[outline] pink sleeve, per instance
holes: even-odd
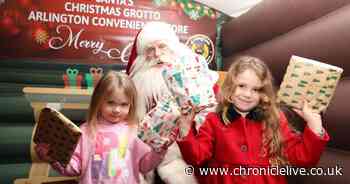
[[[162,160],[164,156],[164,155],[156,153],[146,144],[138,138],[136,138],[135,141],[134,149],[133,151],[137,158],[137,163],[139,167],[139,171],[143,173],[146,173],[155,168],[159,165]]]

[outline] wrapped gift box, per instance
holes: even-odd
[[[214,84],[218,81],[218,74],[215,72],[210,70],[204,58],[200,56],[182,56],[182,57],[169,65],[163,72],[163,76],[165,80],[168,87],[175,98],[177,103],[180,108],[181,113],[186,114],[193,110],[203,110],[202,113],[198,113],[195,118],[196,123],[198,127],[204,120],[208,112],[213,110],[217,103],[213,89]]]
[[[180,112],[178,111],[178,107],[175,101],[170,97],[166,98],[162,98],[157,104],[145,117],[140,124],[138,132],[138,137],[153,148],[154,150],[159,151],[164,146],[175,139],[176,134],[175,136],[174,132],[176,128],[176,120],[180,117]]]
[[[64,167],[68,164],[81,136],[81,129],[61,113],[51,108],[44,108],[41,112],[39,118],[39,122],[38,122],[34,136],[34,142],[37,144],[44,143],[50,145],[48,154],[53,160],[61,163]]]
[[[302,108],[303,98],[309,101],[313,110],[317,112],[325,111],[330,102],[342,73],[343,69],[335,66],[309,59],[296,56],[292,56],[286,72],[283,79],[278,92],[278,102],[281,102],[298,109]]]
[[[213,111],[217,103],[213,89],[214,84],[218,81],[218,73],[210,70],[204,58],[198,55],[196,56],[185,55],[176,61],[167,63],[166,67],[163,71],[162,74],[167,86],[172,93],[172,97],[165,97],[157,102],[156,107],[151,110],[142,121],[139,127],[138,137],[157,151],[166,144],[174,140],[176,135],[177,130],[176,122],[181,114],[187,114],[194,110],[197,111],[194,120],[198,129],[204,121],[206,116],[209,112]]]

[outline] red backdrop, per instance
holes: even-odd
[[[216,32],[216,21],[215,12],[211,9],[199,4],[195,4],[186,0],[97,0],[93,1],[85,0],[76,0],[72,1],[62,0],[49,1],[45,0],[0,0],[0,58],[28,58],[36,60],[42,60],[53,62],[92,64],[113,64],[126,62],[129,54],[129,47],[135,35],[145,22],[152,21],[165,21],[172,25],[177,32],[183,42],[188,42],[194,44],[188,39],[197,34],[201,34],[208,38],[210,42],[215,42]],[[214,48],[205,47],[204,54],[213,56],[215,52],[213,50],[207,51]]]

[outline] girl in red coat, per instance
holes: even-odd
[[[178,144],[185,161],[196,167],[201,183],[219,184],[244,183],[261,184],[265,183],[274,184],[287,183],[285,175],[292,173],[291,166],[304,167],[311,167],[316,165],[329,138],[323,127],[320,114],[313,112],[306,101],[302,110],[295,110],[308,123],[302,135],[295,133],[288,125],[287,119],[277,106],[275,92],[273,88],[271,73],[265,63],[254,57],[243,56],[238,58],[231,66],[228,72],[221,91],[222,99],[216,113],[208,114],[206,120],[197,133],[191,120],[193,114],[182,118],[179,122],[181,129]]]

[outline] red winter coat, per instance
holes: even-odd
[[[243,167],[246,168],[269,168],[269,158],[263,155],[261,150],[262,142],[262,124],[253,113],[249,113],[245,118],[241,116],[235,111],[230,108],[231,112],[229,116],[231,122],[228,126],[222,122],[218,114],[214,113],[208,114],[207,118],[197,134],[194,127],[190,132],[183,140],[177,141],[185,161],[196,167],[201,167],[220,168],[229,168],[228,174],[213,174],[214,172],[205,176],[202,175],[198,178],[200,183],[217,184],[238,184],[242,183],[253,184],[279,184],[287,183],[285,176],[280,175],[276,176],[272,175],[234,175],[239,172],[233,173],[235,168]],[[329,138],[327,132],[322,138],[315,134],[307,127],[301,135],[292,132],[283,113],[280,113],[280,128],[285,145],[284,149],[284,153],[291,165],[301,167],[311,167],[316,165],[325,146]],[[200,172],[197,169],[197,174]]]

